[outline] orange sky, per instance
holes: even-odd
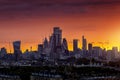
[[[102,46],[106,48],[111,49],[112,46],[115,46],[120,47],[120,5],[119,7],[120,3],[118,0],[106,0],[106,2],[103,0],[91,0],[91,3],[89,0],[83,1],[85,0],[73,0],[67,1],[69,0],[54,3],[54,0],[50,1],[45,0],[45,2],[40,1],[36,0],[34,2],[30,2],[19,0],[15,2],[13,0],[10,3],[8,0],[2,1],[1,0],[0,17],[0,47],[6,47],[9,52],[10,47],[12,50],[12,42],[16,40],[21,40],[22,42],[22,49],[23,51],[28,48],[29,50],[32,45],[34,50],[37,48],[37,44],[42,42],[43,38],[46,37],[48,38],[51,34],[54,26],[60,26],[63,31],[63,37],[66,37],[69,43],[70,50],[72,45],[72,40],[75,38],[79,39],[79,44],[81,48],[81,36],[84,35],[87,39],[88,42],[94,42],[94,45],[97,45]],[[104,44],[100,44],[101,41]],[[10,46],[9,45],[9,41],[10,43],[11,41]],[[106,43],[110,42],[109,43],[109,44]]]

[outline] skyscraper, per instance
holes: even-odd
[[[82,37],[82,48],[83,50],[87,50],[87,42],[86,37],[85,39],[83,35]]]
[[[2,47],[4,48],[1,48],[0,54],[0,58],[5,58],[6,54],[7,56],[7,52],[6,48]]]
[[[92,44],[90,42],[88,45],[88,52],[90,57],[92,57]]]
[[[64,53],[68,52],[68,46],[66,38],[63,38],[62,47],[62,52]]]
[[[61,52],[62,54],[62,47],[61,49],[62,43],[61,45],[62,41],[62,30],[58,27],[54,27],[53,29],[53,33],[51,37],[50,38],[50,45],[51,47],[50,58],[54,60],[59,59],[60,55]]]
[[[113,51],[112,55],[114,55],[113,58],[119,58],[118,47],[113,47],[112,50]]]
[[[39,44],[38,46],[38,50],[39,56],[43,53],[43,44]]]
[[[84,37],[83,35],[82,37],[82,48],[83,54],[86,54],[87,48],[87,41]]]
[[[53,34],[55,42],[55,46],[61,46],[62,36],[62,30],[58,27],[54,27],[53,32]]]
[[[68,46],[66,38],[63,38],[63,40],[62,44],[64,49],[67,50],[68,50]]]
[[[48,47],[48,42],[47,38],[45,38],[43,44],[44,49]]]
[[[14,41],[13,44],[13,46],[15,58],[16,62],[20,57],[20,56],[22,53],[20,47],[21,49],[21,41]]]
[[[93,54],[92,54],[95,59],[99,59],[97,58],[102,57],[102,49],[98,46],[94,46],[93,49]]]
[[[73,51],[76,52],[77,52],[78,48],[78,39],[74,39],[73,42]]]

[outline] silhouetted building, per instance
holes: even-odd
[[[112,55],[114,55],[113,58],[119,58],[118,48],[117,47],[113,47],[112,50],[113,51]]]
[[[87,41],[84,37],[83,35],[82,37],[82,48],[83,54],[86,54],[87,48]]]
[[[6,57],[7,53],[7,52],[6,48],[2,47],[4,48],[1,48],[0,54],[0,58],[2,58],[2,59]]]
[[[62,47],[62,52],[65,53],[68,51],[68,46],[66,38],[63,38]]]
[[[115,54],[113,54],[113,50],[107,50],[107,55],[106,56],[107,62],[112,61],[114,60],[115,56]]]
[[[45,49],[46,47],[47,49],[49,44],[47,38],[45,38],[43,44],[43,48]]]
[[[88,45],[88,52],[90,57],[92,57],[92,44],[90,42]]]
[[[40,57],[43,52],[43,44],[39,44],[38,47],[38,54]]]
[[[62,45],[61,42],[62,44],[62,30],[58,27],[54,27],[53,29],[53,33],[51,37],[50,38],[50,44],[51,48],[50,57],[52,60],[56,60],[59,59],[60,55],[61,52],[62,54],[62,47],[61,49]]]
[[[55,46],[61,46],[62,36],[62,30],[58,27],[54,27],[54,28],[53,32],[54,30],[53,34],[55,42]]]
[[[13,46],[15,58],[16,61],[19,59],[22,53],[20,47],[21,49],[21,41],[15,41],[14,43],[13,41]]]
[[[92,57],[96,59],[97,59],[102,56],[102,50],[99,46],[95,46],[94,48],[93,46],[93,55],[92,53],[93,56]]]
[[[76,52],[77,52],[78,48],[78,39],[74,39],[73,42],[73,51]]]
[[[87,50],[87,41],[84,37],[83,35],[82,38],[82,48],[83,50]]]

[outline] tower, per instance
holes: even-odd
[[[87,42],[86,37],[85,39],[83,35],[82,38],[82,48],[83,54],[86,54],[87,48]]]
[[[82,37],[82,48],[83,50],[87,50],[87,42],[86,37],[85,39],[83,35]]]
[[[48,42],[47,38],[45,38],[43,44],[44,49],[48,47]]]
[[[68,46],[66,38],[63,38],[63,40],[62,44],[64,49],[67,50],[68,50]]]
[[[92,57],[92,44],[90,42],[88,45],[88,52],[90,57]]]
[[[53,32],[53,34],[55,42],[55,46],[61,46],[62,36],[62,30],[58,27],[54,27]]]
[[[77,52],[78,48],[78,41],[79,40],[75,39],[73,41],[73,51],[76,52]]]
[[[60,58],[60,54],[62,53],[62,47],[61,49],[62,43],[61,45],[62,41],[62,30],[58,27],[54,27],[53,29],[53,33],[51,37],[50,38],[50,45],[49,45],[51,48],[50,57],[52,60],[56,60]]]
[[[62,52],[65,53],[68,51],[68,46],[66,38],[63,38],[62,47]]]
[[[38,46],[38,50],[39,56],[43,53],[43,44],[39,44]]]
[[[21,49],[21,41],[14,41],[13,44],[14,53],[15,57],[15,60],[18,61],[18,60],[20,57],[20,56],[22,53],[20,47]]]
[[[0,58],[5,58],[6,54],[7,56],[7,51],[5,47],[4,47],[2,48],[1,49],[0,54]]]

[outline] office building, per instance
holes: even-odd
[[[62,52],[65,53],[68,49],[68,44],[66,38],[63,38],[62,47]]]
[[[15,58],[16,62],[20,57],[22,53],[21,50],[21,41],[15,41],[13,42],[13,46]]]
[[[86,56],[87,50],[87,41],[84,37],[83,35],[82,37],[82,52],[84,56]]]
[[[43,44],[43,48],[45,49],[46,47],[47,49],[49,44],[47,38],[45,38]]]
[[[90,42],[88,45],[88,53],[91,58],[92,56],[92,44]]]
[[[113,53],[111,54],[115,56],[112,58],[119,58],[118,48],[117,47],[113,47],[112,50]]]
[[[52,61],[59,59],[60,57],[61,52],[62,54],[62,30],[58,27],[54,27],[53,29],[53,33],[50,38],[50,45],[49,45],[51,49],[50,54],[50,59],[54,60]]]
[[[38,47],[38,51],[39,57],[43,52],[43,44],[39,44]]]
[[[78,48],[78,39],[74,39],[73,42],[73,51],[76,52],[77,52]]]
[[[83,35],[82,38],[82,50],[85,50],[86,52],[87,48],[87,42],[86,37],[85,39]]]
[[[6,54],[7,56],[7,52],[6,48],[2,47],[4,48],[1,48],[0,54],[0,58],[5,58]]]

